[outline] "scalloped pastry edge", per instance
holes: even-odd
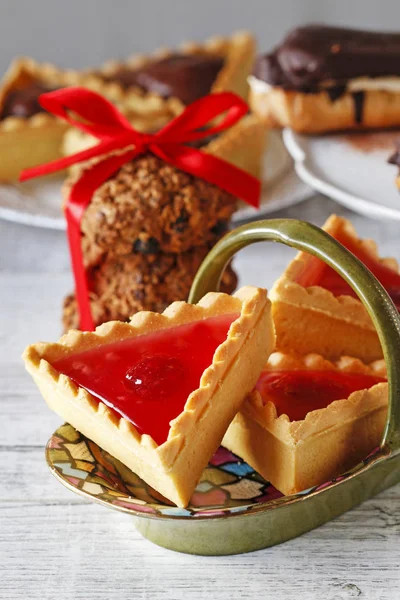
[[[247,31],[240,31],[226,37],[218,36],[211,37],[202,43],[188,42],[181,44],[176,50],[188,54],[201,52],[224,55],[225,63],[218,75],[209,93],[232,91],[246,99],[248,94],[248,88],[247,77],[252,67],[254,61],[256,48],[254,37]],[[84,73],[84,86],[96,91],[120,106],[138,115],[160,114],[177,115],[185,108],[183,104],[176,96],[165,99],[153,92],[146,92],[138,87],[132,87],[126,90],[116,82],[105,82],[92,70]],[[124,62],[118,61],[108,61],[100,67],[100,71],[108,75],[112,74],[122,67],[128,67],[137,68],[173,54],[177,51],[167,48],[160,48],[148,55],[134,55]]]
[[[130,323],[112,322],[101,325],[93,332],[70,331],[55,344],[41,343],[30,346],[24,352],[25,365],[37,384],[48,405],[63,418],[130,468],[161,493],[179,506],[187,505],[203,470],[245,397],[255,384],[274,343],[269,301],[264,289],[244,287],[233,296],[217,293],[209,293],[196,305],[179,302],[172,303],[162,314],[141,312],[133,316]],[[89,392],[79,387],[68,377],[58,372],[51,363],[61,357],[112,342],[218,315],[239,312],[239,317],[232,323],[226,341],[217,348],[212,365],[203,372],[199,388],[190,395],[181,414],[172,421],[167,441],[158,446],[148,434],[140,435],[132,423],[113,412],[105,404],[94,399]]]
[[[360,300],[346,295],[336,297],[329,291],[319,286],[303,287],[294,281],[306,266],[310,256],[300,251],[274,284],[270,292],[277,335],[277,350],[302,353],[314,351],[333,358],[346,354],[356,356],[367,362],[382,357],[382,352],[377,334],[367,311]],[[344,218],[332,214],[321,228],[332,235],[340,230],[344,230],[353,239],[375,260],[396,272],[400,271],[395,258],[381,258],[378,252],[376,243],[369,239],[360,239],[351,222]],[[335,330],[335,335],[321,336],[321,330],[325,326],[327,331]],[[300,335],[298,329],[301,322],[303,324]]]
[[[64,87],[80,85],[82,76],[79,72],[71,70],[63,70],[50,63],[40,63],[29,57],[19,57],[13,60],[9,68],[3,77],[0,83],[0,108],[8,93],[18,86],[18,82],[22,79],[35,81],[39,81],[50,86]],[[23,118],[11,116],[0,121],[0,132],[10,132],[28,127],[38,128],[42,126],[55,122],[62,122],[54,116],[47,113],[39,113],[29,118]],[[70,125],[63,123],[64,129]]]
[[[223,445],[240,456],[284,494],[291,494],[328,481],[367,456],[380,442],[387,414],[388,396],[388,383],[381,382],[368,389],[354,392],[347,398],[332,402],[326,408],[310,411],[302,421],[291,421],[285,413],[278,417],[275,405],[269,401],[264,404],[260,395],[255,389],[251,392],[224,437]],[[269,358],[264,370],[333,370],[348,373],[360,373],[386,377],[385,361],[381,360],[366,364],[356,358],[344,356],[334,362],[312,353],[305,356],[275,352]],[[358,439],[352,433],[362,431]]]

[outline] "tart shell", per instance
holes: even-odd
[[[342,355],[356,356],[367,363],[383,357],[379,339],[373,324],[366,310],[360,300],[346,295],[335,297],[330,291],[318,286],[306,288],[295,282],[298,277],[307,267],[308,255],[301,251],[275,283],[270,293],[273,309],[273,317],[276,330],[277,342],[276,349],[283,352],[294,352],[300,354],[315,352],[335,360]],[[398,273],[398,264],[394,258],[380,258],[376,245],[372,240],[360,240],[350,221],[332,214],[323,226],[324,230],[334,236],[344,230],[364,251],[369,253],[373,259]]]
[[[176,301],[161,314],[146,312],[137,313],[129,323],[111,322],[100,326],[94,333],[71,331],[55,344],[38,343],[27,348],[24,354],[26,368],[33,377],[48,405],[64,419],[131,469],[163,495],[179,506],[186,506],[207,463],[219,445],[226,430],[247,394],[253,387],[275,343],[270,313],[270,305],[264,289],[245,287],[232,296],[218,293],[209,293],[196,306]],[[226,341],[217,348],[211,365],[203,372],[199,388],[190,394],[182,412],[171,424],[167,441],[160,446],[147,434],[140,435],[132,423],[113,412],[103,403],[94,399],[90,393],[74,384],[70,378],[58,372],[51,364],[59,358],[105,344],[218,315],[239,312],[239,317],[231,324]]]
[[[102,75],[109,77],[122,68],[130,67],[133,69],[143,67],[151,63],[175,54],[176,50],[162,48],[149,55],[134,55],[125,62],[109,61],[102,66],[98,72],[87,72],[85,76],[85,85],[109,99],[118,106],[124,106],[126,110],[139,117],[147,118],[162,115],[169,116],[177,114],[184,109],[183,103],[177,98],[173,97],[165,99],[153,92],[147,92],[136,86],[125,89],[116,81],[112,82],[103,81]],[[225,91],[231,91],[246,99],[248,95],[248,87],[247,78],[254,63],[256,45],[253,36],[247,32],[237,32],[228,37],[211,37],[203,43],[189,42],[182,44],[178,51],[187,54],[196,54],[200,53],[224,56],[225,63],[216,78],[209,93],[215,93]]]
[[[26,119],[18,117],[10,116],[0,121],[0,181],[5,182],[18,179],[22,170],[39,164],[48,162],[62,156],[61,150],[63,137],[69,126],[52,115],[43,112]],[[63,87],[80,84],[80,75],[75,71],[62,71],[53,65],[45,63],[39,63],[30,58],[25,57],[14,60],[1,82],[0,87],[0,109],[8,93],[31,82],[38,81],[50,87]]]
[[[387,415],[388,391],[387,383],[379,383],[368,389],[354,392],[346,399],[332,402],[328,407],[310,412],[303,421],[291,421],[285,413],[278,417],[275,405],[269,401],[264,405],[260,395],[256,390],[250,394],[224,436],[223,445],[241,457],[285,495],[296,493],[331,480],[361,461],[380,443]],[[335,370],[343,372],[367,374],[386,377],[384,361],[377,361],[367,366],[357,359],[344,356],[334,364],[313,353],[304,357],[275,353],[270,356],[265,370]]]

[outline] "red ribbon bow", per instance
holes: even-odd
[[[187,107],[185,111],[153,135],[141,133],[135,130],[117,108],[100,95],[83,88],[67,88],[40,95],[40,104],[47,111],[100,140],[96,146],[67,157],[23,171],[20,177],[21,181],[62,170],[74,164],[117,151],[86,170],[72,188],[65,208],[69,245],[80,317],[81,330],[94,330],[94,324],[90,309],[89,292],[81,245],[81,220],[95,190],[117,171],[124,164],[140,154],[150,152],[167,162],[182,170],[205,180],[240,198],[256,208],[259,204],[260,188],[259,180],[229,163],[210,154],[205,153],[184,144],[216,134],[232,126],[248,112],[248,105],[233,93],[227,92],[206,96]],[[205,125],[225,112],[218,125],[204,129]],[[78,116],[79,120],[72,118],[71,112]]]

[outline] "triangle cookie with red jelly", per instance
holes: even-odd
[[[357,359],[345,357],[334,363],[314,353],[303,357],[275,352],[270,357],[254,391],[249,395],[224,437],[223,445],[243,459],[284,494],[291,494],[327,482],[354,466],[379,445],[383,432],[386,419],[388,398],[385,365],[383,360],[367,365]]]
[[[284,414],[288,416],[290,421],[297,421],[304,420],[309,412],[326,408],[334,401],[348,398],[353,392],[369,388],[378,383],[385,381],[384,377],[368,373],[349,373],[338,370],[288,370],[268,370],[263,372],[255,388],[260,394],[264,404],[268,401],[273,403],[278,417]]]
[[[203,372],[211,365],[215,351],[226,339],[230,326],[239,317],[237,313],[220,315],[150,333],[144,336],[133,337],[101,346],[62,358],[53,362],[53,367],[107,406],[118,415],[130,421],[140,434],[148,434],[160,445],[167,440],[170,427],[169,423],[183,411],[187,398],[198,387]]]
[[[219,445],[228,426],[246,396],[254,386],[265,362],[273,348],[274,337],[269,304],[265,290],[249,287],[240,289],[234,296],[216,293],[207,294],[196,306],[177,301],[160,314],[145,312],[135,314],[130,323],[114,322],[105,324],[92,333],[71,331],[56,344],[36,344],[28,348],[24,355],[27,368],[34,378],[49,406],[69,423],[130,468],[165,497],[180,506],[187,505],[204,468]]]
[[[277,342],[277,349],[284,352],[296,352],[300,354],[315,352],[327,357],[335,359],[344,354],[356,357],[368,362],[382,357],[382,349],[374,326],[366,310],[351,287],[332,269],[318,259],[301,251],[287,268],[274,285],[270,295],[273,306],[273,316],[276,328]],[[397,262],[390,258],[380,258],[375,243],[371,240],[361,240],[349,220],[332,215],[322,228],[341,243],[364,263],[380,282],[389,294],[397,308],[400,309],[400,275]]]
[[[331,225],[326,224],[324,228],[338,241],[357,257],[377,278],[391,297],[398,310],[400,309],[400,274],[397,269],[397,264],[389,259],[388,263],[384,260],[378,258],[375,247],[370,241],[361,240],[355,237],[352,229],[348,227],[345,219],[331,218]],[[305,269],[296,279],[296,283],[305,287],[319,286],[330,291],[336,297],[345,295],[359,298],[347,282],[335,271],[316,257],[310,256]],[[337,223],[335,228],[336,219]]]

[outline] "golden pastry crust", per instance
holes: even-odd
[[[214,140],[205,146],[202,150],[218,157],[249,173],[259,179],[263,180],[263,161],[267,143],[267,131],[264,125],[256,115],[249,114],[231,128],[222,133]]]
[[[292,494],[333,479],[363,459],[380,443],[387,414],[388,390],[387,383],[379,383],[368,389],[354,392],[348,398],[332,402],[328,407],[309,412],[303,421],[290,421],[288,416],[283,414],[278,417],[275,405],[269,401],[264,404],[259,393],[255,390],[250,394],[224,436],[223,445],[240,456],[284,494]],[[329,370],[386,377],[385,362],[381,360],[367,365],[355,358],[341,357],[335,364],[318,355],[312,354],[302,357],[273,352],[268,361],[265,370]]]
[[[361,301],[350,296],[334,296],[330,291],[318,286],[306,288],[295,282],[300,274],[307,268],[309,257],[306,253],[300,252],[275,283],[270,293],[274,321],[277,339],[277,350],[302,354],[316,352],[334,360],[344,354],[357,357],[368,362],[382,357],[382,349],[374,326]],[[322,228],[335,237],[342,231],[348,236],[375,260],[397,273],[399,269],[397,261],[392,258],[381,258],[378,253],[376,243],[372,240],[364,240],[360,239],[351,223],[345,219],[332,214]]]
[[[105,82],[101,75],[111,76],[122,67],[138,68],[174,54],[176,50],[162,48],[149,55],[134,55],[125,62],[109,61],[101,67],[97,73],[93,71],[85,73],[85,86],[96,91],[109,99],[118,106],[124,106],[126,110],[136,115],[148,118],[153,115],[175,115],[184,109],[183,103],[177,98],[173,97],[165,99],[153,92],[146,92],[138,87],[132,87],[125,89],[117,82]],[[247,78],[254,62],[256,45],[253,36],[247,32],[237,32],[228,37],[211,37],[203,43],[188,42],[179,46],[178,51],[187,54],[206,54],[219,55],[225,57],[225,64],[218,74],[211,89],[211,94],[223,91],[231,91],[247,99],[248,90]]]
[[[61,145],[63,136],[68,128],[68,124],[47,113],[43,112],[28,118],[10,116],[0,120],[0,181],[8,181],[17,179],[22,169],[31,167],[61,157]],[[53,87],[63,87],[80,84],[80,76],[77,72],[60,70],[55,65],[44,63],[39,63],[28,57],[23,57],[14,60],[0,83],[0,111],[9,92],[31,83],[36,82]]]
[[[368,364],[364,363],[360,359],[348,356],[341,356],[337,361],[332,361],[316,353],[311,353],[301,356],[291,353],[275,352],[271,354],[263,371],[289,370],[292,371],[300,370],[325,371],[339,371],[345,373],[369,375],[386,378],[387,374],[385,361],[382,359],[376,360]]]
[[[120,112],[126,116],[134,128],[138,131],[144,133],[150,133],[160,129],[179,113],[162,114],[148,117],[138,116],[132,112],[128,111],[123,107],[119,106]],[[96,138],[74,127],[71,127],[66,130],[62,140],[62,154],[66,156],[82,151],[95,145],[98,141]]]
[[[129,323],[111,322],[98,327],[94,333],[71,331],[55,344],[38,343],[27,348],[24,355],[27,370],[31,373],[50,408],[130,468],[162,494],[181,507],[187,505],[204,468],[221,441],[223,435],[246,395],[255,384],[263,366],[273,347],[274,337],[270,314],[270,306],[265,290],[245,286],[233,296],[217,293],[207,294],[196,306],[176,301],[161,314],[146,312],[137,313]],[[232,323],[226,341],[217,348],[211,366],[204,371],[199,388],[190,394],[181,414],[172,421],[167,441],[159,446],[148,434],[140,435],[132,423],[113,412],[104,404],[95,400],[90,394],[73,383],[71,379],[57,371],[51,364],[59,358],[105,344],[222,314],[229,314],[239,312],[240,316]]]
[[[256,86],[250,86],[249,103],[251,108],[268,127],[288,127],[299,133],[308,133],[317,134],[331,131],[350,130],[354,129],[359,130],[367,129],[396,127],[400,125],[400,93],[392,93],[387,91],[369,90],[364,92],[364,96],[362,112],[362,122],[358,123],[355,118],[355,104],[352,92],[347,92],[333,102],[325,91],[310,94],[274,87],[264,91]]]
[[[139,131],[151,133],[159,129],[183,111],[186,107],[177,97],[163,98],[152,92],[147,92],[137,87],[124,88],[117,82],[105,82],[96,72],[87,72],[83,78],[83,84],[111,100],[128,119],[134,128]],[[248,95],[247,77],[251,70],[255,55],[255,40],[248,32],[238,32],[229,37],[213,37],[200,44],[189,42],[180,46],[179,51],[188,54],[204,53],[225,56],[225,64],[218,74],[209,93],[232,91],[246,99]],[[263,171],[263,158],[266,142],[266,130],[264,124],[254,115],[248,115],[227,131],[220,134],[217,139],[204,146],[201,150],[209,152],[231,163],[261,179]],[[110,76],[122,67],[138,68],[173,54],[174,50],[160,49],[149,56],[134,56],[125,63],[110,61],[100,69],[100,73]],[[97,143],[94,138],[76,129],[69,129],[64,136],[62,154],[70,155],[90,147]]]
[[[201,151],[212,154],[261,179],[263,175],[263,161],[267,140],[267,132],[264,126],[256,115],[247,115],[237,123],[201,148]],[[65,133],[62,148],[65,155],[73,154],[93,146],[98,142],[95,138],[75,128],[71,128]],[[140,131],[150,131],[140,127],[147,127],[142,120],[138,129],[136,121],[131,119],[132,126]],[[160,127],[166,123],[158,122]],[[154,120],[150,129],[154,129]]]

